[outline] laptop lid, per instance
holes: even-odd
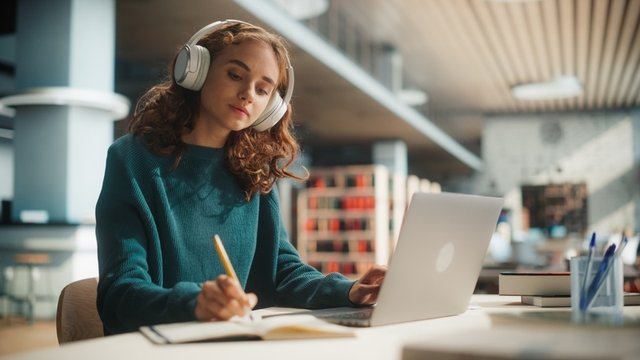
[[[464,312],[467,308],[478,278],[490,240],[495,229],[503,203],[502,198],[450,193],[415,193],[405,213],[397,244],[389,264],[388,270],[370,319],[370,326],[381,325],[455,315]]]

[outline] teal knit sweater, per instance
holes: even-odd
[[[142,325],[195,320],[196,298],[204,281],[211,280],[224,273],[224,268],[217,256],[212,239],[214,234],[220,235],[242,285],[246,291],[256,293],[259,300],[257,307],[278,306],[313,308],[351,305],[347,295],[353,282],[338,274],[323,275],[301,261],[297,252],[288,240],[280,215],[277,188],[265,195],[255,195],[248,203],[234,176],[226,167],[224,150],[189,145],[178,167],[172,170],[175,157],[154,155],[137,137],[126,135],[115,141],[109,149],[103,186],[96,209],[99,274],[97,305],[106,333],[111,334],[137,330]]]

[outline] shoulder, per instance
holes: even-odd
[[[132,134],[127,134],[122,136],[117,139],[110,145],[109,150],[109,154],[121,154],[134,153],[146,150],[146,148],[141,140],[137,137]]]
[[[137,159],[160,159],[162,156],[155,155],[144,143],[140,137],[132,134],[127,134],[115,140],[110,146],[108,152],[108,157],[116,157],[125,160],[135,161]]]
[[[115,140],[110,146],[107,155],[107,161],[108,165],[126,168],[128,172],[145,172],[152,171],[166,165],[167,161],[172,161],[165,156],[160,156],[153,153],[144,143],[140,138],[131,134],[127,134]]]

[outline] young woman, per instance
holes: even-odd
[[[298,153],[298,145],[292,134],[290,97],[293,87],[293,73],[283,39],[259,27],[242,22],[230,20],[209,25],[194,35],[173,62],[174,78],[149,90],[138,103],[128,134],[116,140],[109,150],[103,187],[96,208],[99,272],[97,306],[107,334],[137,330],[140,325],[196,320],[205,321],[225,320],[245,313],[247,308],[273,306],[313,308],[374,304],[385,272],[385,267],[376,266],[354,283],[338,273],[325,276],[303,262],[289,241],[281,220],[276,180],[285,177],[304,179],[288,169]],[[239,281],[226,276],[212,239],[215,234],[220,234]]]

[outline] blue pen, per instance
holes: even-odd
[[[586,302],[582,308],[581,306],[581,311],[586,311],[591,305],[595,299],[603,284],[612,266],[614,252],[615,254],[616,245],[612,243],[607,249],[595,275],[588,289],[586,298]]]
[[[589,250],[588,255],[586,269],[584,274],[583,283],[581,287],[580,296],[579,301],[580,299],[580,309],[586,309],[587,297],[586,299],[587,289],[587,281],[590,277],[593,258],[596,240],[596,234],[597,233],[593,232],[589,246]]]

